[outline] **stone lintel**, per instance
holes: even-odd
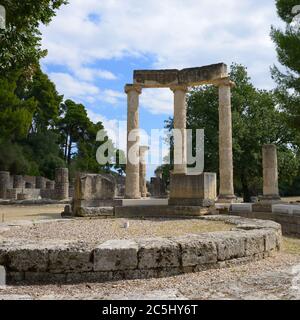
[[[188,86],[184,84],[176,84],[178,85],[174,85],[170,86],[171,92],[172,90],[175,94],[176,91],[178,91],[188,92]]]
[[[134,70],[134,84],[140,85],[144,88],[167,88],[175,85],[179,85],[194,86],[206,84],[213,84],[217,80],[228,76],[227,69],[227,65],[223,63],[221,63],[200,67],[188,68],[180,70],[175,69],[165,70]]]

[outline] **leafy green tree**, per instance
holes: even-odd
[[[31,80],[27,81],[25,77],[21,76],[18,82],[17,93],[19,97],[25,100],[32,99],[37,102],[37,106],[33,116],[31,131],[36,132],[41,131],[45,131],[49,128],[53,128],[57,125],[59,116],[61,111],[61,104],[63,100],[63,96],[58,94],[55,85],[49,78],[46,74],[42,72],[38,65]]]
[[[292,12],[295,5],[299,5],[299,0],[277,0],[276,3],[278,15],[287,24],[284,30],[278,28],[272,27],[271,36],[276,46],[278,59],[282,67],[273,66],[272,70],[272,77],[278,83],[277,94],[278,102],[283,110],[286,112],[288,123],[293,127],[300,129],[300,26],[293,26],[292,22],[296,14]]]
[[[63,141],[64,157],[67,164],[71,163],[73,149],[79,141],[84,141],[89,138],[89,130],[91,127],[91,122],[88,117],[87,112],[85,108],[82,104],[77,104],[71,100],[66,100],[62,105],[63,114],[59,122],[59,128],[62,135]]]
[[[29,66],[38,64],[39,60],[47,54],[47,51],[41,48],[41,33],[39,29],[40,24],[48,24],[55,15],[57,9],[59,9],[63,4],[67,4],[67,0],[28,0],[24,1],[14,0],[0,0],[0,4],[5,7],[7,16],[7,28],[4,30],[0,30],[0,69],[1,73],[25,68],[26,70]]]
[[[0,77],[0,136],[4,139],[15,141],[23,138],[27,136],[29,129],[31,125],[33,115],[36,109],[36,103],[33,98],[27,100],[23,100],[18,97],[15,92],[17,86],[16,82],[17,74],[15,74],[14,77]]]

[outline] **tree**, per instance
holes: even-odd
[[[56,10],[60,8],[62,4],[67,4],[67,0],[28,0],[24,1],[14,0],[0,0],[0,4],[5,7],[7,16],[7,25],[6,30],[0,30],[0,73],[9,72],[13,70],[26,69],[32,65],[38,64],[39,60],[47,54],[47,51],[41,48],[41,33],[39,30],[40,24],[48,24],[55,15]]]
[[[249,201],[252,195],[256,195],[262,191],[262,144],[275,143],[278,147],[280,178],[281,185],[290,185],[297,173],[299,163],[297,159],[293,148],[294,132],[288,127],[283,119],[284,115],[276,108],[276,98],[272,92],[257,89],[252,85],[248,76],[246,68],[240,65],[234,64],[231,67],[230,78],[236,83],[236,87],[232,91],[233,148],[234,172],[234,180],[236,193],[244,195],[244,201]],[[219,157],[218,126],[219,122],[218,109],[218,91],[216,87],[211,86],[195,87],[188,96],[187,128],[192,129],[205,129],[205,171],[210,172],[219,172]],[[173,121],[169,121],[167,125],[169,128]]]
[[[277,0],[276,3],[278,15],[286,24],[285,30],[277,29],[279,28],[272,27],[271,36],[276,46],[277,54],[279,62],[286,70],[281,70],[282,68],[275,66],[271,69],[273,79],[278,83],[277,94],[278,102],[283,110],[286,112],[288,124],[300,130],[300,26],[294,26],[290,23],[294,20],[295,13],[292,12],[295,5],[299,5],[299,0]]]
[[[17,93],[21,99],[27,100],[33,98],[37,103],[35,111],[33,115],[33,119],[31,128],[33,132],[41,131],[45,132],[49,127],[53,129],[57,125],[59,116],[61,111],[61,104],[63,100],[63,96],[58,94],[55,85],[49,78],[46,74],[42,72],[39,66],[38,66],[31,80],[30,81],[26,81],[23,76],[19,79],[18,84]]]
[[[72,150],[75,146],[74,144],[87,139],[89,134],[88,130],[89,130],[91,126],[91,122],[88,117],[85,107],[81,104],[77,104],[71,100],[66,100],[62,105],[63,115],[59,122],[59,128],[62,135],[63,140],[64,156],[67,164],[71,163],[72,154]]]
[[[23,100],[18,97],[15,92],[17,87],[16,80],[18,74],[13,74],[15,75],[5,78],[0,76],[0,134],[1,138],[8,140],[13,141],[26,137],[30,128],[33,115],[36,109],[36,103],[33,98],[27,100]]]

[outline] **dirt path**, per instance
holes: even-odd
[[[33,221],[31,220],[53,219],[57,219],[61,217],[61,213],[64,209],[64,205],[57,204],[53,205],[30,206],[6,205],[0,205],[0,223],[3,222],[19,220],[28,220]]]

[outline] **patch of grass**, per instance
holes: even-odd
[[[283,237],[283,248],[282,246],[283,252],[285,252],[290,254],[299,255],[300,255],[300,239],[289,237]]]

